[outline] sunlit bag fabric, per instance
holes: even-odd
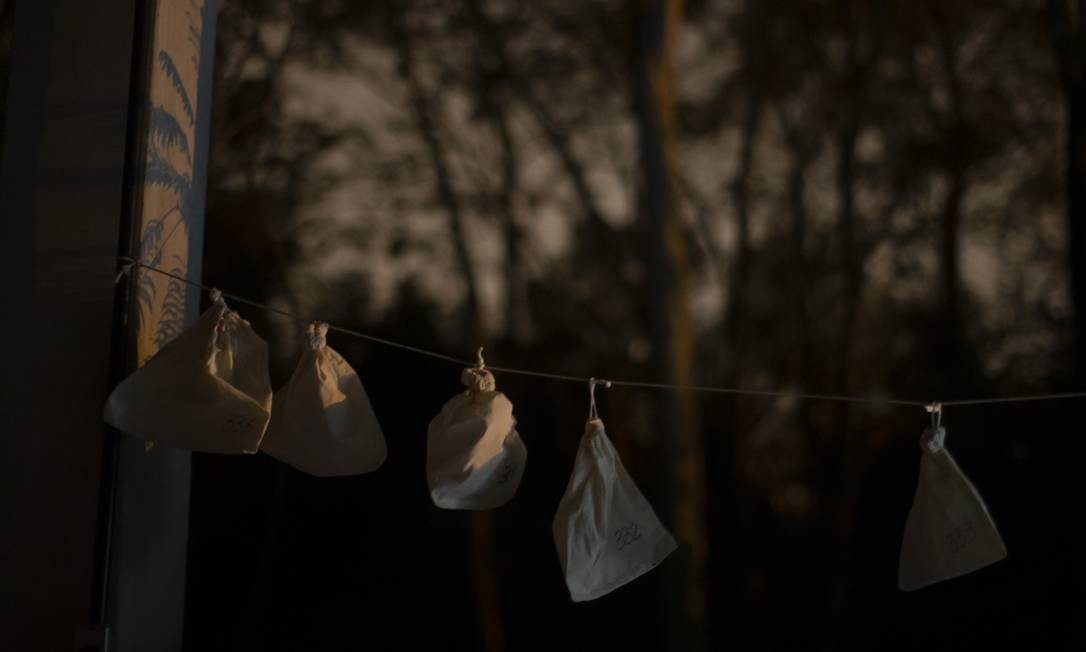
[[[945,428],[926,429],[921,438],[922,455],[918,485],[906,525],[899,566],[899,587],[904,591],[910,591],[974,571],[1005,558],[1007,551],[982,498],[945,447]]]
[[[385,440],[369,399],[355,370],[335,351],[326,345],[327,324],[311,324],[307,330],[308,344],[290,381],[275,393],[271,422],[261,447],[262,451],[302,471],[317,476],[362,474],[375,470],[384,462],[387,452]]]
[[[554,519],[552,529],[566,583],[573,601],[584,601],[596,599],[633,580],[655,567],[677,548],[673,537],[664,527],[623,466],[599,419],[589,419],[580,443],[571,477]]]
[[[162,445],[214,453],[256,453],[269,420],[272,400],[266,344],[237,313],[228,309],[220,295],[194,325],[167,344],[143,366],[119,384],[110,396],[104,410],[104,420],[124,432]]]
[[[433,503],[440,508],[482,510],[501,506],[511,499],[519,486],[525,467],[527,450],[516,429],[512,403],[500,392],[496,391],[494,378],[490,372],[480,368],[464,369],[461,380],[470,389],[448,401],[437,416],[429,423],[427,445],[427,475]]]

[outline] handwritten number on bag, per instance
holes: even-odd
[[[619,551],[641,538],[642,534],[637,522],[626,525],[617,529],[614,533],[614,538]]]
[[[245,433],[250,431],[255,425],[255,417],[240,415],[233,415],[227,418],[223,425],[222,432],[227,433]]]
[[[506,484],[510,479],[512,474],[516,467],[515,464],[507,462],[502,468],[499,475],[495,486],[500,486]]]
[[[952,553],[956,554],[968,547],[976,540],[977,534],[972,521],[966,521],[961,525],[956,527],[946,534],[947,543],[950,547]]]

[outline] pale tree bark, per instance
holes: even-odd
[[[654,365],[662,382],[685,384],[692,382],[693,336],[687,300],[691,277],[686,241],[676,211],[677,136],[674,85],[674,54],[683,10],[679,0],[630,1],[635,31],[635,53],[632,72],[633,96],[637,117],[642,178],[642,209],[640,220],[646,276],[646,297]],[[670,566],[663,566],[672,593],[680,599],[668,601],[668,627],[673,648],[700,649],[705,643],[704,622],[705,600],[704,571],[707,555],[704,519],[704,461],[695,403],[689,392],[660,393],[659,414],[660,422],[658,448],[660,452],[662,485],[667,493],[659,504],[662,519],[671,525],[682,544]]]
[[[868,251],[858,225],[859,217],[855,199],[857,142],[862,128],[875,64],[881,52],[885,27],[884,21],[863,21],[863,9],[852,2],[844,2],[846,46],[844,66],[840,76],[844,90],[841,117],[836,129],[836,190],[838,199],[837,226],[842,295],[836,359],[833,383],[837,393],[848,394],[852,391],[851,370],[855,337],[865,279],[864,267]],[[826,455],[819,462],[822,476],[819,484],[827,489],[828,503],[834,506],[832,547],[835,553],[828,586],[825,640],[827,649],[835,649],[841,646],[847,624],[849,576],[850,563],[863,460],[866,456],[865,443],[852,433],[850,405],[842,403],[838,407]]]
[[[1077,387],[1086,386],[1086,23],[1086,0],[1048,0],[1050,27],[1049,31],[1064,100],[1066,145],[1065,160],[1066,215],[1071,302],[1073,309],[1074,378]],[[1078,623],[1084,608],[1083,591],[1086,586],[1086,565],[1074,541],[1062,539],[1055,544],[1058,558],[1070,560],[1064,574],[1070,585],[1069,593],[1078,597],[1063,603],[1055,621],[1061,624],[1068,649],[1081,649],[1086,643]],[[1061,441],[1058,450],[1048,452],[1056,462],[1051,478],[1050,495],[1057,496],[1051,507],[1054,514],[1072,513],[1077,507],[1075,493],[1065,491],[1060,479],[1075,477],[1085,452],[1081,437],[1073,436]]]
[[[732,385],[738,385],[742,382],[745,364],[742,345],[742,328],[747,316],[751,260],[750,188],[754,165],[754,146],[761,126],[766,94],[764,77],[766,73],[761,63],[763,54],[761,47],[765,34],[765,12],[760,0],[746,0],[744,11],[750,24],[743,40],[742,66],[746,80],[736,173],[728,188],[734,205],[737,237],[735,255],[731,268],[725,323],[725,334],[729,358],[726,376]]]
[[[458,265],[466,288],[463,331],[465,343],[471,345],[482,342],[485,332],[478,296],[478,284],[468,245],[463,210],[451,176],[446,149],[440,133],[437,118],[439,108],[434,106],[418,74],[410,29],[402,9],[392,12],[390,25],[397,52],[399,73],[408,90],[408,98],[414,114],[416,127],[424,144],[435,179],[437,200],[446,210]],[[472,514],[470,543],[472,552],[480,629],[483,647],[488,652],[497,652],[505,648],[500,596],[494,559],[494,527],[492,511],[479,511]]]
[[[789,223],[789,233],[790,261],[793,280],[791,287],[792,310],[795,321],[794,333],[796,340],[797,364],[802,385],[806,390],[813,390],[816,384],[810,311],[807,301],[808,287],[806,280],[809,274],[805,248],[807,235],[808,215],[805,197],[807,173],[816,153],[817,137],[809,134],[789,116],[783,98],[774,97],[774,109],[788,148],[789,156],[787,179],[787,200]],[[818,451],[817,431],[811,419],[809,402],[803,401],[798,406],[799,420],[811,450]]]
[[[587,179],[584,166],[574,153],[570,137],[566,130],[558,124],[549,106],[532,85],[523,81],[524,75],[515,69],[508,55],[505,37],[500,26],[496,25],[480,2],[470,1],[464,4],[477,33],[480,48],[496,62],[495,77],[512,91],[513,99],[522,104],[542,131],[544,138],[558,160],[581,206],[589,231],[590,241],[607,243],[607,237],[613,230],[605,219]]]
[[[454,186],[448,161],[449,157],[440,133],[437,116],[440,107],[435,107],[419,76],[410,27],[404,24],[407,19],[400,10],[390,20],[398,61],[398,71],[407,88],[409,101],[419,136],[423,142],[435,181],[437,202],[446,210],[458,267],[465,286],[465,312],[463,329],[465,341],[470,344],[480,342],[485,332],[478,295],[478,283],[467,242],[466,225],[460,199]]]
[[[475,58],[476,76],[479,87],[479,102],[481,111],[487,120],[499,146],[500,168],[500,179],[496,194],[496,202],[502,225],[502,235],[505,246],[505,273],[506,291],[505,326],[508,336],[515,340],[523,340],[530,336],[532,322],[530,305],[527,299],[522,254],[523,230],[519,222],[515,202],[519,181],[519,164],[516,145],[510,123],[509,112],[504,101],[504,81],[509,75],[503,44],[495,42],[490,23],[478,2],[467,2],[468,18],[475,21],[478,44]],[[496,55],[497,65],[488,65],[486,55]]]
[[[500,144],[501,156],[501,179],[498,196],[503,228],[503,239],[505,244],[506,328],[509,337],[515,340],[523,340],[530,336],[532,322],[531,307],[526,294],[525,277],[522,256],[523,236],[515,205],[515,200],[518,184],[518,161],[515,144],[506,112],[490,98],[488,110],[493,128]]]
[[[1086,384],[1086,25],[1086,1],[1048,0],[1050,35],[1064,101],[1066,142],[1065,151],[1065,174],[1068,252],[1072,304],[1074,312],[1075,375],[1079,385]]]
[[[947,25],[940,24],[938,30],[940,67],[947,89],[948,103],[947,114],[941,127],[946,150],[944,171],[947,185],[940,213],[940,240],[939,249],[940,297],[939,314],[935,321],[939,330],[936,334],[936,354],[943,366],[944,382],[951,387],[965,380],[961,377],[963,361],[961,350],[964,340],[961,318],[960,260],[960,232],[964,201],[968,187],[968,173],[973,161],[974,148],[964,113],[962,80],[957,68],[957,42]]]
[[[751,226],[752,180],[755,164],[755,146],[764,121],[767,87],[764,53],[766,11],[761,0],[745,0],[743,12],[749,26],[741,34],[741,68],[744,82],[736,171],[726,186],[735,211],[736,245],[724,282],[727,289],[723,327],[724,341],[722,367],[726,386],[744,386],[748,362],[744,343],[749,333],[749,301],[752,266]],[[738,488],[740,484],[740,462],[747,453],[741,434],[747,431],[748,418],[741,397],[724,397],[726,419],[731,425],[728,437],[709,437],[704,440],[705,460],[721,471],[706,474],[708,528],[707,536],[714,553],[707,569],[710,583],[707,593],[707,634],[710,641],[734,641],[741,624],[736,622],[735,615],[742,612],[743,563],[734,533],[743,530],[744,525],[738,503]]]

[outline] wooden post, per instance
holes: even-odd
[[[144,452],[143,443],[106,430],[100,413],[113,383],[182,329],[197,313],[199,295],[143,272],[117,287],[113,280],[122,254],[193,277],[199,277],[216,0],[159,3],[153,0],[22,0],[17,2],[0,182],[0,262],[5,288],[0,294],[0,333],[6,342],[0,400],[3,435],[0,439],[0,517],[5,526],[0,541],[0,647],[21,652],[106,649],[115,650],[181,650],[189,484],[189,453],[175,450]],[[142,285],[155,290],[153,300],[119,304]]]

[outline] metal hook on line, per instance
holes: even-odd
[[[932,430],[937,430],[941,426],[941,422],[943,411],[943,407],[941,403],[935,402],[925,406],[925,411],[931,415]]]
[[[606,388],[609,388],[613,385],[611,381],[603,379],[597,379],[593,377],[589,379],[590,408],[589,411],[589,420],[594,420],[599,418],[596,404],[595,391],[597,385],[602,385]]]
[[[122,279],[130,274],[132,269],[136,265],[135,261],[131,261],[122,264],[118,272],[115,277],[114,282],[115,285],[119,283]]]

